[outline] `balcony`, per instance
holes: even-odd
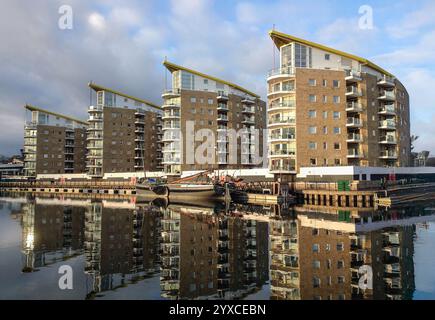
[[[253,98],[251,98],[247,96],[246,96],[242,99],[241,103],[242,101],[242,104],[255,104],[255,99]]]
[[[178,141],[180,140],[180,136],[175,134],[171,134],[165,133],[162,138],[162,142]]]
[[[384,115],[396,115],[395,106],[394,104],[388,104],[390,105],[385,105],[382,107],[380,107],[378,113]]]
[[[387,149],[386,151],[382,151],[380,154],[379,158],[382,159],[397,159],[398,157],[397,153],[396,152],[396,151],[389,150],[389,152]]]
[[[255,124],[255,118],[253,117],[246,117],[242,120],[242,124],[252,125]]]
[[[350,135],[349,133],[346,141],[349,143],[362,143],[363,141],[362,136],[359,134],[354,133],[350,133]]]
[[[135,124],[144,125],[145,123],[145,119],[143,118],[136,118],[135,120]]]
[[[381,137],[380,141],[378,142],[381,144],[397,144],[397,140],[395,136],[387,135],[388,136]]]
[[[226,136],[222,136],[218,135],[217,140],[218,143],[227,143],[228,141],[228,137]]]
[[[228,107],[227,105],[223,103],[219,103],[217,107],[217,110],[220,111],[225,111],[225,112],[229,111]]]
[[[103,119],[102,115],[90,115],[88,119],[89,122],[102,122],[103,120]]]
[[[280,103],[271,103],[269,106],[268,111],[276,111],[282,109],[292,109],[296,108],[296,101],[292,100],[290,101],[288,101]]]
[[[162,153],[178,153],[180,152],[180,148],[179,147],[175,147],[171,146],[172,147],[164,147],[162,151]]]
[[[358,89],[358,88],[354,86],[349,86],[351,87],[347,87],[346,96],[346,97],[351,98],[355,98],[362,97],[362,91]]]
[[[288,133],[286,134],[272,134],[269,139],[270,142],[281,142],[290,140],[294,140],[296,139],[295,134]]]
[[[88,110],[89,113],[94,112],[101,113],[103,111],[103,107],[101,106],[90,106],[89,105]]]
[[[228,93],[227,93],[223,91],[218,91],[217,94],[217,100],[220,101],[228,101],[229,99]]]
[[[272,86],[269,90],[268,94],[268,98],[270,98],[276,95],[286,94],[290,94],[295,92],[295,88],[294,85],[289,85],[283,86],[280,85],[276,86]]]
[[[296,156],[296,150],[294,149],[281,149],[277,150],[271,150],[269,155],[271,156],[269,157],[274,157],[291,156]]]
[[[357,128],[361,128],[363,125],[361,120],[357,118],[348,118],[347,121],[346,126],[348,127]]]
[[[358,113],[363,111],[363,109],[362,104],[354,102],[349,102],[351,103],[347,103],[346,110],[348,112],[358,112]]]
[[[180,129],[180,123],[165,123],[163,126],[163,130],[178,129]]]
[[[349,149],[348,151],[347,158],[354,159],[359,159],[364,157],[363,152],[362,154],[359,150],[355,149]]]
[[[164,112],[163,116],[162,117],[163,120],[168,119],[179,119],[180,117],[180,112],[177,110],[170,110],[172,111],[168,111]]]
[[[380,79],[378,80],[377,85],[383,87],[387,87],[392,88],[390,87],[395,87],[395,79],[392,77],[390,77],[385,75]]]
[[[291,77],[295,75],[295,69],[291,67],[282,67],[284,68],[279,68],[273,69],[269,71],[267,77],[267,81],[274,79],[282,78],[286,78]]]
[[[217,118],[217,121],[220,122],[228,122],[228,116],[223,114],[219,114]]]
[[[135,142],[144,142],[145,141],[143,136],[136,136],[135,138]]]
[[[242,113],[247,114],[255,114],[255,108],[251,107],[245,107],[242,109]]]
[[[163,95],[162,93],[162,98],[172,98],[179,97],[181,94],[181,90],[178,88],[173,88],[175,89],[170,89],[164,90]]]
[[[182,158],[178,157],[164,157],[163,160],[162,164],[170,165],[175,164],[180,164],[180,159]]]
[[[352,70],[347,70],[346,73],[345,80],[348,82],[358,82],[362,81],[362,77],[360,72]]]
[[[296,123],[296,119],[293,117],[288,117],[284,118],[271,118],[269,121],[269,127],[271,127],[283,125],[293,125]]]
[[[394,130],[396,129],[396,125],[395,121],[390,119],[391,120],[387,120],[381,121],[379,123],[379,129],[390,130]]]
[[[228,127],[226,126],[218,126],[217,129],[218,132],[226,132],[228,129]]]
[[[180,104],[178,103],[166,103],[164,104],[163,104],[162,108],[163,110],[168,109],[178,109],[180,108]]]
[[[379,97],[378,98],[379,100],[386,101],[395,101],[396,98],[395,93],[394,91],[386,91],[386,90],[381,92]]]

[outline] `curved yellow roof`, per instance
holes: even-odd
[[[261,98],[258,95],[240,86],[230,82],[199,72],[179,65],[170,62],[165,60],[162,64],[171,72],[181,70],[197,75],[201,77],[207,78],[214,81],[226,84],[227,85],[243,92],[257,98]]]
[[[73,121],[82,124],[87,125],[89,124],[85,121],[81,120],[68,116],[58,113],[43,109],[29,104],[26,104],[25,107],[27,110],[32,111],[37,111],[41,112],[58,117]]]
[[[394,76],[384,69],[364,58],[351,54],[328,47],[323,45],[306,40],[290,35],[273,30],[272,29],[269,33],[276,46],[279,48],[280,47],[291,42],[296,42],[300,43],[328,52],[342,56],[350,59],[355,60],[370,67],[375,70],[381,73],[390,76]]]
[[[107,91],[112,93],[118,95],[131,99],[136,101],[141,102],[150,106],[159,109],[161,109],[161,107],[157,105],[146,100],[135,97],[115,90],[98,85],[94,83],[90,82],[89,84],[88,82],[88,86],[96,91]]]

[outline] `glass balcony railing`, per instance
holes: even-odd
[[[268,72],[268,78],[278,76],[291,76],[295,75],[295,69],[291,67],[285,67],[281,68],[277,68],[273,69]]]
[[[271,118],[269,121],[269,125],[280,124],[294,124],[296,123],[296,119],[293,117],[288,117],[286,118]]]

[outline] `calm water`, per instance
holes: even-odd
[[[133,198],[103,199],[54,197],[19,194],[2,194],[0,200],[0,299],[259,299],[435,299],[435,203],[386,211],[338,211],[331,208],[302,206],[286,208],[276,206],[264,207],[215,204],[211,203],[183,204],[140,201]],[[60,290],[59,285],[59,268],[65,265],[72,267],[72,290]]]

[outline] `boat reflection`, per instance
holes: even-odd
[[[160,283],[160,298],[165,299],[242,299],[256,293],[262,293],[262,297],[273,299],[412,299],[415,290],[413,254],[416,230],[435,220],[435,213],[424,206],[383,211],[366,210],[342,211],[324,207],[297,206],[293,207],[269,206],[228,205],[218,203],[191,204],[181,203],[169,203],[165,200],[152,200],[140,203],[134,198],[103,199],[44,197],[37,196],[23,201],[21,218],[23,234],[22,250],[24,254],[23,271],[30,272],[59,261],[82,255],[85,259],[84,271],[87,276],[87,299],[97,298],[106,291],[122,288],[151,277]]]

